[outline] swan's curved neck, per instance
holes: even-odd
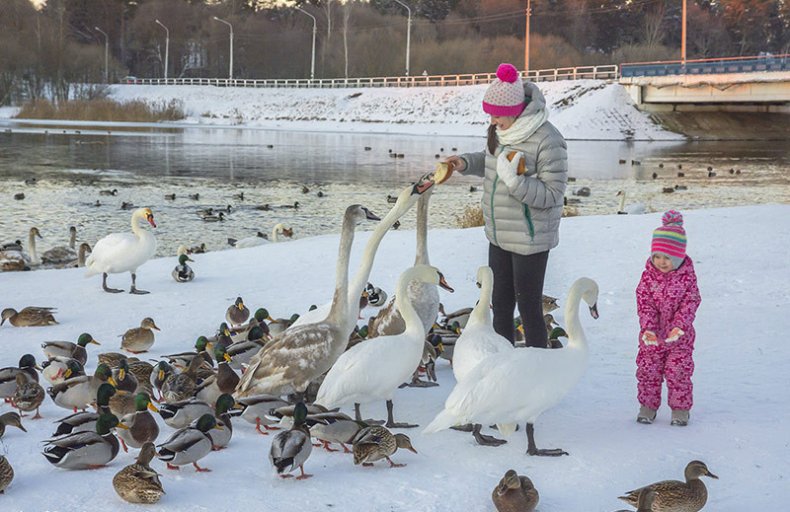
[[[69,246],[71,249],[75,249],[76,239],[76,230],[70,230],[70,237]]]
[[[28,240],[29,251],[31,260],[32,263],[37,264],[39,261],[37,254],[35,235],[32,229],[29,233]]]
[[[141,237],[144,231],[139,224],[139,220],[142,216],[136,212],[131,216],[131,229],[132,231],[138,239]]]
[[[579,310],[583,292],[582,287],[577,284],[571,288],[566,304],[564,315],[569,342],[566,348],[578,348],[587,349],[586,338],[583,331],[579,317]]]
[[[348,290],[349,314],[353,313],[352,319],[354,323],[359,312],[358,307],[360,296],[368,281],[376,252],[382,239],[395,222],[404,214],[413,203],[409,201],[403,201],[395,204],[393,207],[381,221],[371,235],[364,249],[360,266],[355,274],[352,282]]]
[[[88,246],[84,244],[80,246],[78,256],[78,266],[80,267],[84,267],[85,265],[86,254],[88,250]]]
[[[330,311],[327,318],[331,323],[339,324],[345,320],[348,315],[349,304],[354,302],[349,302],[348,297],[348,270],[350,254],[354,236],[354,228],[353,219],[351,215],[347,213],[344,219],[338,253],[338,259],[336,265],[336,286]]]
[[[480,295],[478,301],[469,317],[469,323],[475,325],[492,325],[490,307],[493,283],[491,279],[484,279],[481,283]]]
[[[415,279],[415,272],[411,270],[405,272],[401,277],[399,281],[395,298],[395,304],[403,319],[406,327],[404,332],[416,332],[423,333],[423,328],[422,321],[408,298],[408,287],[410,282]]]
[[[275,242],[279,242],[279,235],[281,226],[278,224],[273,228],[271,236],[271,241],[277,243]]]
[[[624,211],[626,198],[625,192],[622,192],[619,205],[619,211]]]
[[[422,194],[417,204],[416,247],[415,265],[428,265],[430,264],[427,246],[428,216],[429,202],[433,187]]]

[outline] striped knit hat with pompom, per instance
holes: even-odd
[[[666,255],[672,262],[673,269],[677,269],[686,257],[686,248],[687,240],[686,233],[683,227],[683,218],[680,212],[671,210],[664,213],[662,217],[662,226],[653,231],[651,249],[651,255],[661,254]]]
[[[499,117],[503,116],[518,117],[522,112],[526,106],[525,92],[519,72],[512,64],[504,63],[499,65],[496,74],[497,77],[487,89],[483,99],[483,110],[490,115]]]

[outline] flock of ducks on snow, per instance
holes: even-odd
[[[314,444],[334,452],[333,444],[352,454],[354,464],[366,466],[385,459],[391,467],[401,467],[390,458],[400,448],[417,453],[408,436],[390,429],[418,426],[394,420],[394,399],[402,385],[418,381],[418,370],[433,360],[453,338],[452,363],[457,384],[425,433],[469,425],[478,444],[499,445],[505,441],[481,434],[482,425],[496,424],[501,435],[512,433],[520,423],[526,423],[527,453],[538,457],[568,454],[562,449],[537,449],[533,427],[542,413],[557,404],[579,381],[587,367],[588,347],[578,314],[582,300],[596,319],[598,287],[592,279],[581,278],[572,284],[564,309],[567,342],[558,349],[516,348],[494,331],[489,308],[493,279],[490,267],[481,267],[476,275],[481,297],[475,307],[444,315],[443,325],[437,322],[440,308],[438,287],[452,291],[439,270],[430,264],[427,248],[428,202],[435,186],[430,173],[400,192],[391,210],[382,220],[360,205],[349,206],[344,214],[336,270],[336,284],[332,302],[288,319],[273,319],[263,307],[252,313],[240,296],[229,308],[216,336],[198,338],[192,351],[166,355],[154,365],[136,357],[151,350],[158,327],[151,317],[121,335],[121,352],[101,353],[93,375],[86,374],[87,345],[99,343],[84,332],[76,342],[56,341],[42,344],[46,361],[39,367],[33,354],[24,354],[17,367],[0,368],[0,395],[22,413],[37,411],[46,396],[74,413],[59,420],[53,436],[47,440],[41,452],[55,467],[82,469],[104,466],[129,447],[140,449],[136,461],[116,474],[112,483],[121,498],[134,503],[155,503],[164,493],[158,474],[149,464],[157,457],[169,470],[192,464],[196,471],[207,471],[198,462],[231,442],[235,418],[250,422],[261,435],[279,428],[271,443],[269,461],[281,477],[310,478],[304,469]],[[109,235],[98,242],[86,264],[89,275],[101,273],[104,291],[117,292],[107,286],[107,274],[130,272],[133,293],[147,293],[135,287],[136,269],[153,255],[156,242],[150,231],[140,228],[142,221],[156,227],[151,209],[142,207],[132,214],[132,232]],[[394,297],[387,301],[385,293],[368,282],[376,251],[385,234],[412,206],[417,205],[417,247],[414,265],[401,274]],[[665,481],[632,491],[620,498],[643,511],[698,511],[708,496],[699,476],[715,477],[702,462],[692,461],[686,469],[686,482]],[[498,511],[531,511],[538,503],[538,494],[529,478],[509,470],[491,495]],[[28,307],[18,312],[10,308],[2,311],[2,321],[18,327],[55,324],[53,308]],[[366,243],[359,269],[350,279],[349,260],[356,226],[370,220],[379,222]],[[361,406],[385,400],[388,414],[386,422],[362,419]],[[190,281],[194,275],[186,263],[190,260],[184,250],[172,275],[178,281]],[[18,412],[0,415],[0,436],[8,425],[24,430]],[[360,312],[367,305],[383,306],[365,327],[356,327]],[[0,492],[14,476],[8,459],[0,456]],[[556,332],[550,311],[556,307],[556,299],[545,297],[547,328]],[[154,412],[174,431],[162,442]],[[39,382],[39,371],[53,385],[45,391]],[[341,412],[338,407],[354,405],[354,418]]]

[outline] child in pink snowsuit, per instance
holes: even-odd
[[[672,411],[671,425],[685,426],[689,419],[689,411],[693,404],[691,376],[695,367],[692,356],[695,338],[693,323],[697,309],[701,300],[692,261],[686,254],[686,237],[681,213],[671,210],[662,215],[662,226],[653,231],[651,254],[636,290],[637,308],[640,325],[640,340],[637,360],[638,399],[641,405],[637,420],[641,423],[652,423],[661,402],[662,381],[667,379],[668,403]]]

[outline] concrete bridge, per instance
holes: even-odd
[[[747,112],[790,113],[790,55],[776,56],[697,60],[696,61],[625,64],[621,65],[619,82],[623,85],[639,108],[651,112]]]

